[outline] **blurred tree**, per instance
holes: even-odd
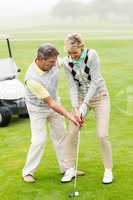
[[[99,18],[104,20],[108,19],[110,14],[115,13],[116,13],[117,7],[116,0],[108,0],[110,1],[106,0],[93,0],[91,3],[91,13],[94,13],[98,15],[98,17],[101,17]]]
[[[123,2],[121,2],[119,3],[118,8],[118,14],[127,18],[130,23],[133,23],[133,0],[127,0]]]
[[[73,19],[74,21],[77,20],[77,21],[82,18],[82,22],[84,16],[88,21],[93,16],[97,16],[97,17],[101,22],[101,20],[105,21],[110,19],[112,16],[117,18],[122,19],[124,18],[124,16],[131,22],[133,22],[133,16],[132,12],[133,8],[133,0],[126,0],[121,2],[120,0],[92,0],[87,3],[83,3],[82,1],[74,0],[60,0],[53,8],[51,12],[51,14],[53,17],[57,17],[62,20],[63,19],[65,19],[69,17]]]
[[[83,3],[79,1],[71,0],[62,0],[58,2],[54,7],[51,13],[52,16],[54,16],[58,17],[62,19],[69,17],[73,17],[71,18],[75,19],[80,16],[85,16],[87,11],[86,4]]]

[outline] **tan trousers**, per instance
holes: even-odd
[[[103,92],[97,96],[92,98],[89,105],[89,110],[93,109],[96,121],[96,130],[97,136],[99,140],[101,149],[102,156],[104,167],[108,169],[112,168],[112,152],[111,145],[108,138],[108,130],[109,122],[110,106],[109,97],[107,93]],[[74,167],[75,163],[76,156],[77,140],[77,139],[79,128],[74,125],[74,124],[70,122],[68,129],[68,135],[65,142],[66,142],[65,147],[66,147],[65,152],[65,166],[68,167]],[[82,102],[83,101],[79,99],[81,105]]]

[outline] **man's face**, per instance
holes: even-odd
[[[48,71],[54,66],[55,66],[57,61],[57,57],[50,57],[46,60],[44,59],[40,59],[39,61],[39,64],[42,70],[44,71]]]

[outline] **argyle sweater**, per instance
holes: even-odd
[[[103,78],[100,71],[100,60],[98,55],[96,51],[92,49],[85,49],[81,55],[81,57],[78,62],[74,60],[70,57],[66,57],[63,59],[63,63],[66,77],[67,77],[69,84],[70,92],[70,96],[71,102],[73,107],[78,107],[78,99],[79,97],[83,99],[84,103],[89,104],[89,102],[93,96],[97,96],[101,91],[107,91],[107,90],[104,79]]]

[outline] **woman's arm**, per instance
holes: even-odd
[[[86,95],[84,99],[84,103],[89,104],[90,99],[91,99],[95,92],[98,86],[100,81],[103,80],[100,72],[100,60],[98,55],[95,50],[92,50],[92,56],[91,54],[89,63],[90,73],[91,78],[90,85],[90,86]]]
[[[66,62],[62,63],[64,64],[64,68],[65,74],[69,84],[69,88],[70,96],[71,103],[74,109],[78,108],[79,104],[78,103],[78,88],[76,82],[75,82],[71,73],[68,68],[68,63]]]
[[[83,118],[86,115],[88,106],[89,104],[90,99],[92,98],[95,93],[98,86],[99,86],[99,82],[103,80],[100,72],[100,60],[98,55],[95,50],[92,50],[92,54],[89,57],[89,61],[90,75],[91,77],[90,86],[86,95],[83,101],[83,103],[80,108],[80,113],[82,113]]]

